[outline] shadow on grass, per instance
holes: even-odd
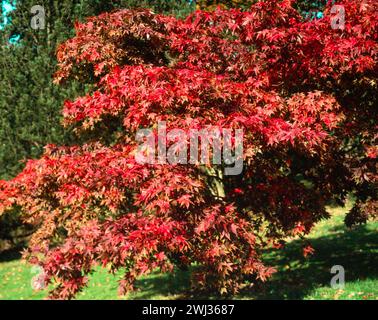
[[[357,228],[353,230],[345,230],[344,226],[333,228],[338,233],[310,240],[315,251],[314,255],[306,259],[302,254],[302,241],[292,241],[282,250],[268,250],[264,255],[264,260],[267,265],[275,266],[278,270],[271,279],[264,284],[258,285],[254,289],[241,293],[236,298],[259,299],[302,299],[313,290],[319,287],[329,286],[331,278],[335,275],[330,273],[331,266],[342,265],[345,269],[345,283],[361,280],[378,278],[378,255],[376,251],[378,247],[378,233],[363,226]],[[137,284],[140,290],[135,299],[151,299],[158,296],[173,296],[178,299],[188,298],[189,278],[189,272],[178,271],[173,274],[165,275],[154,274],[153,277],[138,280]],[[210,297],[193,297],[195,298],[208,298]]]
[[[24,248],[20,247],[18,248],[14,248],[6,250],[1,251],[0,254],[0,263],[5,262],[9,262],[15,260],[19,260],[21,257],[21,250]]]
[[[190,271],[175,270],[173,273],[167,274],[162,275],[157,273],[145,278],[139,279],[135,285],[140,289],[134,298],[139,299],[151,299],[163,297],[173,296],[177,296],[176,298],[180,299],[188,298],[188,289],[190,286]]]
[[[345,279],[346,283],[369,278],[371,279],[378,278],[378,255],[375,250],[378,248],[378,233],[373,230],[369,230],[364,226],[346,232],[344,227],[340,226],[332,229],[339,232],[337,234],[312,239],[311,243],[315,251],[314,255],[306,259],[301,255],[301,241],[294,241],[287,245],[287,247],[280,252],[276,250],[267,253],[265,262],[273,266],[277,266],[278,272],[266,283],[247,293],[241,295],[246,298],[267,299],[302,299],[313,290],[319,287],[329,286],[331,278],[335,275],[330,273],[330,269],[335,265],[340,265],[344,267],[345,271]]]

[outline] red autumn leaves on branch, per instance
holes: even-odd
[[[51,298],[71,298],[86,285],[86,277],[97,263],[113,271],[126,270],[119,287],[122,295],[131,289],[136,278],[159,267],[163,272],[197,263],[198,267],[191,276],[196,289],[232,295],[257,280],[266,280],[275,270],[261,261],[261,250],[269,245],[279,246],[287,236],[306,235],[316,222],[328,216],[324,205],[333,199],[342,203],[351,192],[358,200],[345,221],[349,224],[360,223],[377,216],[376,181],[377,128],[376,119],[378,6],[375,0],[344,1],[346,15],[344,30],[333,30],[330,25],[331,16],[329,6],[322,20],[304,21],[289,1],[270,0],[256,3],[246,13],[237,9],[208,12],[197,11],[184,20],[155,14],[148,10],[125,10],[100,15],[76,26],[76,36],[60,46],[57,52],[59,64],[55,79],[58,84],[75,79],[93,85],[91,94],[65,103],[63,111],[65,125],[73,127],[84,144],[70,147],[48,146],[40,160],[29,160],[23,172],[14,179],[0,183],[0,207],[3,212],[15,206],[23,211],[23,219],[38,226],[25,255],[30,261],[43,267],[48,281],[54,284]],[[185,130],[209,126],[244,130],[244,169],[241,175],[227,177],[222,174],[225,164],[204,166],[198,165],[140,164],[135,161],[137,146],[135,136],[138,129],[155,127],[159,121],[166,121],[167,127]],[[305,254],[312,253],[311,247],[306,247]]]

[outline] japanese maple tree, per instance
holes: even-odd
[[[331,200],[343,203],[349,193],[354,193],[357,200],[346,221],[350,225],[376,217],[376,186],[377,127],[376,118],[378,5],[375,0],[358,1],[347,0],[342,3],[345,9],[345,26],[339,29],[331,28],[331,6],[326,8],[323,19],[305,21],[293,7],[292,0],[256,2],[248,11],[219,9],[213,12],[197,11],[184,20],[156,14],[148,10],[123,10],[91,18],[85,23],[76,25],[76,36],[61,45],[57,52],[59,64],[55,79],[60,84],[75,78],[95,88],[87,95],[65,103],[63,113],[65,125],[77,132],[81,146],[46,146],[42,159],[28,161],[24,170],[14,180],[1,182],[0,195],[2,212],[15,206],[21,208],[25,221],[39,226],[25,255],[31,262],[42,266],[49,282],[55,285],[51,298],[71,298],[86,285],[88,275],[98,263],[113,272],[125,270],[120,284],[121,295],[131,290],[136,277],[158,268],[165,272],[194,263],[198,265],[192,275],[193,288],[224,294],[233,294],[259,280],[266,280],[274,271],[274,266],[266,266],[261,260],[261,250],[269,246],[281,246],[288,236],[305,236],[318,220],[329,216],[324,207]],[[139,129],[156,127],[163,120],[169,129],[176,128],[187,131],[209,127],[244,129],[243,173],[235,176],[222,174],[227,164],[140,164],[135,157],[138,145],[135,137]],[[304,254],[312,251],[305,247]]]

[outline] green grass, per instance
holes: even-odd
[[[372,223],[349,230],[342,224],[347,208],[329,208],[333,218],[319,223],[309,236],[312,245],[316,251],[310,258],[304,258],[301,252],[301,240],[292,240],[283,250],[267,250],[264,254],[264,259],[267,264],[277,267],[277,271],[269,281],[237,296],[238,299],[307,299],[378,299],[378,222]],[[35,274],[30,266],[20,260],[18,254],[0,255],[0,299],[43,299],[46,295],[46,291],[33,291],[31,284],[31,279]],[[123,299],[179,299],[185,297],[185,293],[189,285],[189,272],[178,271],[172,274],[160,274],[156,272],[137,281],[138,290]],[[117,281],[118,277],[108,274],[106,270],[99,269],[91,277],[87,288],[78,295],[77,299],[120,299],[117,294]],[[342,265],[345,269],[345,276],[346,284],[343,290],[332,289],[329,284],[333,275],[329,272],[333,265]]]

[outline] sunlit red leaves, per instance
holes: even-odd
[[[23,210],[23,218],[39,226],[31,241],[31,250],[43,256],[33,262],[42,264],[49,279],[57,280],[57,286],[50,296],[54,298],[72,298],[86,283],[86,276],[96,263],[108,266],[112,272],[126,267],[126,273],[120,283],[121,295],[132,289],[136,277],[158,268],[169,272],[177,261],[186,266],[195,261],[199,266],[192,283],[198,288],[228,294],[242,289],[246,280],[266,280],[274,270],[260,262],[261,249],[268,244],[281,244],[286,237],[307,234],[316,222],[328,216],[324,206],[328,200],[343,199],[348,192],[357,190],[358,202],[347,217],[348,225],[366,221],[377,209],[372,185],[376,180],[376,158],[374,117],[363,98],[353,96],[343,100],[342,94],[359,86],[373,91],[377,82],[377,1],[344,1],[347,15],[345,30],[333,30],[330,25],[330,14],[327,8],[324,19],[305,22],[291,6],[291,1],[270,1],[255,3],[249,11],[234,10],[198,11],[184,20],[153,14],[150,10],[122,11],[104,14],[76,25],[76,36],[58,47],[58,69],[56,83],[75,78],[95,86],[89,94],[64,103],[63,115],[65,124],[93,133],[97,142],[71,147],[48,146],[40,160],[30,160],[21,174],[11,181],[0,183],[0,212],[16,205]],[[159,120],[167,121],[167,129],[180,128],[186,132],[207,127],[244,129],[244,171],[239,177],[218,177],[195,165],[141,165],[135,161],[135,131],[142,128],[155,128]],[[115,120],[119,125],[116,142],[104,143],[105,128],[112,131]],[[213,190],[219,178],[224,192],[216,194]],[[350,142],[357,137],[362,140],[358,149]],[[306,247],[303,253],[312,254],[312,248]],[[60,245],[52,248],[52,239]]]

